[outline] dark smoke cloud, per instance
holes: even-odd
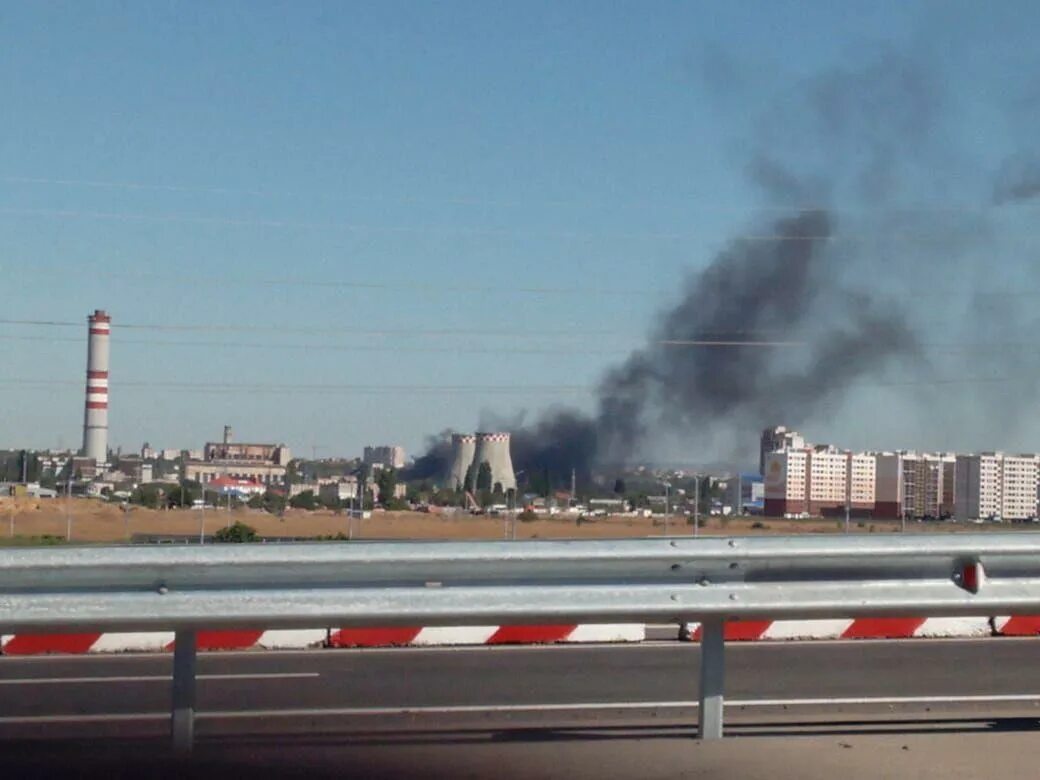
[[[1011,282],[1024,274],[1010,256],[996,253],[998,233],[987,210],[951,208],[976,164],[954,143],[948,96],[926,66],[899,52],[883,49],[859,67],[842,67],[778,92],[774,103],[758,114],[740,144],[739,169],[777,218],[751,221],[739,231],[761,240],[737,239],[688,278],[676,302],[662,312],[644,347],[604,373],[591,414],[554,409],[532,423],[513,421],[514,463],[530,474],[550,469],[557,484],[566,484],[572,467],[585,476],[598,464],[654,457],[662,435],[682,436],[690,453],[720,439],[735,442],[728,453],[711,453],[747,463],[759,429],[770,424],[814,425],[880,386],[889,394],[882,423],[904,435],[952,428],[996,446],[1007,425],[1006,404],[1029,402],[1038,386],[1040,359],[984,346],[1036,328],[1005,298],[983,310],[977,290]],[[994,198],[998,203],[1040,195],[1040,165],[1033,158],[1016,158],[1003,166]],[[713,51],[705,58],[709,94],[745,89],[735,64]],[[955,381],[1023,372],[1025,368],[1034,378],[981,394]],[[983,343],[977,354],[935,356],[923,334],[934,333],[944,340]],[[937,442],[912,438],[905,444],[883,440],[870,446],[936,446]],[[758,342],[739,346],[692,346],[699,341]],[[941,393],[924,385],[943,379]]]
[[[639,449],[645,433],[669,424],[692,430],[738,419],[804,421],[824,397],[839,395],[857,378],[879,371],[893,356],[915,354],[918,340],[903,316],[889,307],[883,311],[867,297],[842,289],[837,262],[843,257],[828,246],[833,233],[832,217],[819,209],[777,221],[766,240],[738,240],[703,271],[692,276],[679,303],[663,315],[649,345],[609,372],[601,387],[598,423],[601,451],[612,460]],[[828,304],[841,300],[843,315],[838,322],[822,316]],[[740,346],[693,346],[689,342],[744,341]]]
[[[1040,195],[1040,162],[1037,158],[1020,155],[1016,155],[1004,161],[997,174],[994,187],[993,202],[998,205],[1029,200]]]

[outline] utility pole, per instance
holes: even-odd
[[[571,504],[572,507],[576,505],[576,470],[572,468],[570,488],[570,492]]]
[[[67,476],[66,489],[65,514],[66,514],[66,540],[71,541],[72,526],[70,510],[71,492],[71,473]]]
[[[694,516],[694,535],[695,537],[699,535],[699,515],[700,493],[700,475],[695,473],[695,493]]]
[[[665,503],[664,526],[664,535],[669,536],[670,499],[670,488],[671,486],[669,482],[662,482],[665,489]]]
[[[200,545],[204,545],[205,527],[205,518],[206,496],[204,474],[200,472],[199,478],[201,489],[200,527],[199,538]]]

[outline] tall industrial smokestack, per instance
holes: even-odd
[[[451,440],[451,455],[448,471],[445,478],[445,487],[449,489],[458,489],[464,485],[467,472],[474,460],[476,437],[469,434],[453,434]]]
[[[108,405],[110,338],[111,318],[104,310],[96,310],[88,319],[89,326],[83,451],[84,455],[100,465],[108,461]]]
[[[504,491],[516,489],[516,481],[510,451],[510,434],[501,432],[491,433],[477,433],[476,435],[476,449],[473,461],[475,474],[479,472],[480,464],[487,463],[491,466],[492,486],[499,483]]]

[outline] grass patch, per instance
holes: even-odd
[[[42,535],[40,536],[24,536],[6,537],[0,538],[0,547],[20,547],[53,546],[62,545],[66,543],[65,537],[51,535]]]

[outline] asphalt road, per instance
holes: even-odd
[[[418,776],[486,776],[495,765],[499,776],[556,776],[562,766],[587,753],[567,774],[594,767],[596,776],[635,776],[631,756],[654,746],[673,758],[659,760],[679,772],[660,776],[712,776],[728,762],[757,760],[793,739],[822,752],[817,763],[786,762],[806,777],[827,763],[826,754],[848,762],[856,744],[910,753],[910,738],[922,753],[944,744],[938,764],[965,750],[966,742],[943,742],[953,736],[970,741],[1030,737],[1040,718],[1040,640],[991,638],[980,640],[937,640],[752,643],[727,645],[727,733],[739,737],[718,748],[695,742],[698,653],[696,645],[662,644],[501,648],[219,653],[200,656],[197,770],[228,770],[227,763],[282,775],[307,765],[310,777],[337,766],[339,776]],[[0,659],[0,765],[19,774],[52,773],[73,766],[105,774],[183,772],[165,754],[171,659],[163,654]],[[717,763],[687,764],[695,744],[698,756],[717,756]],[[989,748],[980,745],[964,759],[981,759]],[[765,760],[759,768],[778,777],[776,764]],[[747,764],[743,776],[755,776],[756,764]],[[511,775],[498,764],[508,756]]]

